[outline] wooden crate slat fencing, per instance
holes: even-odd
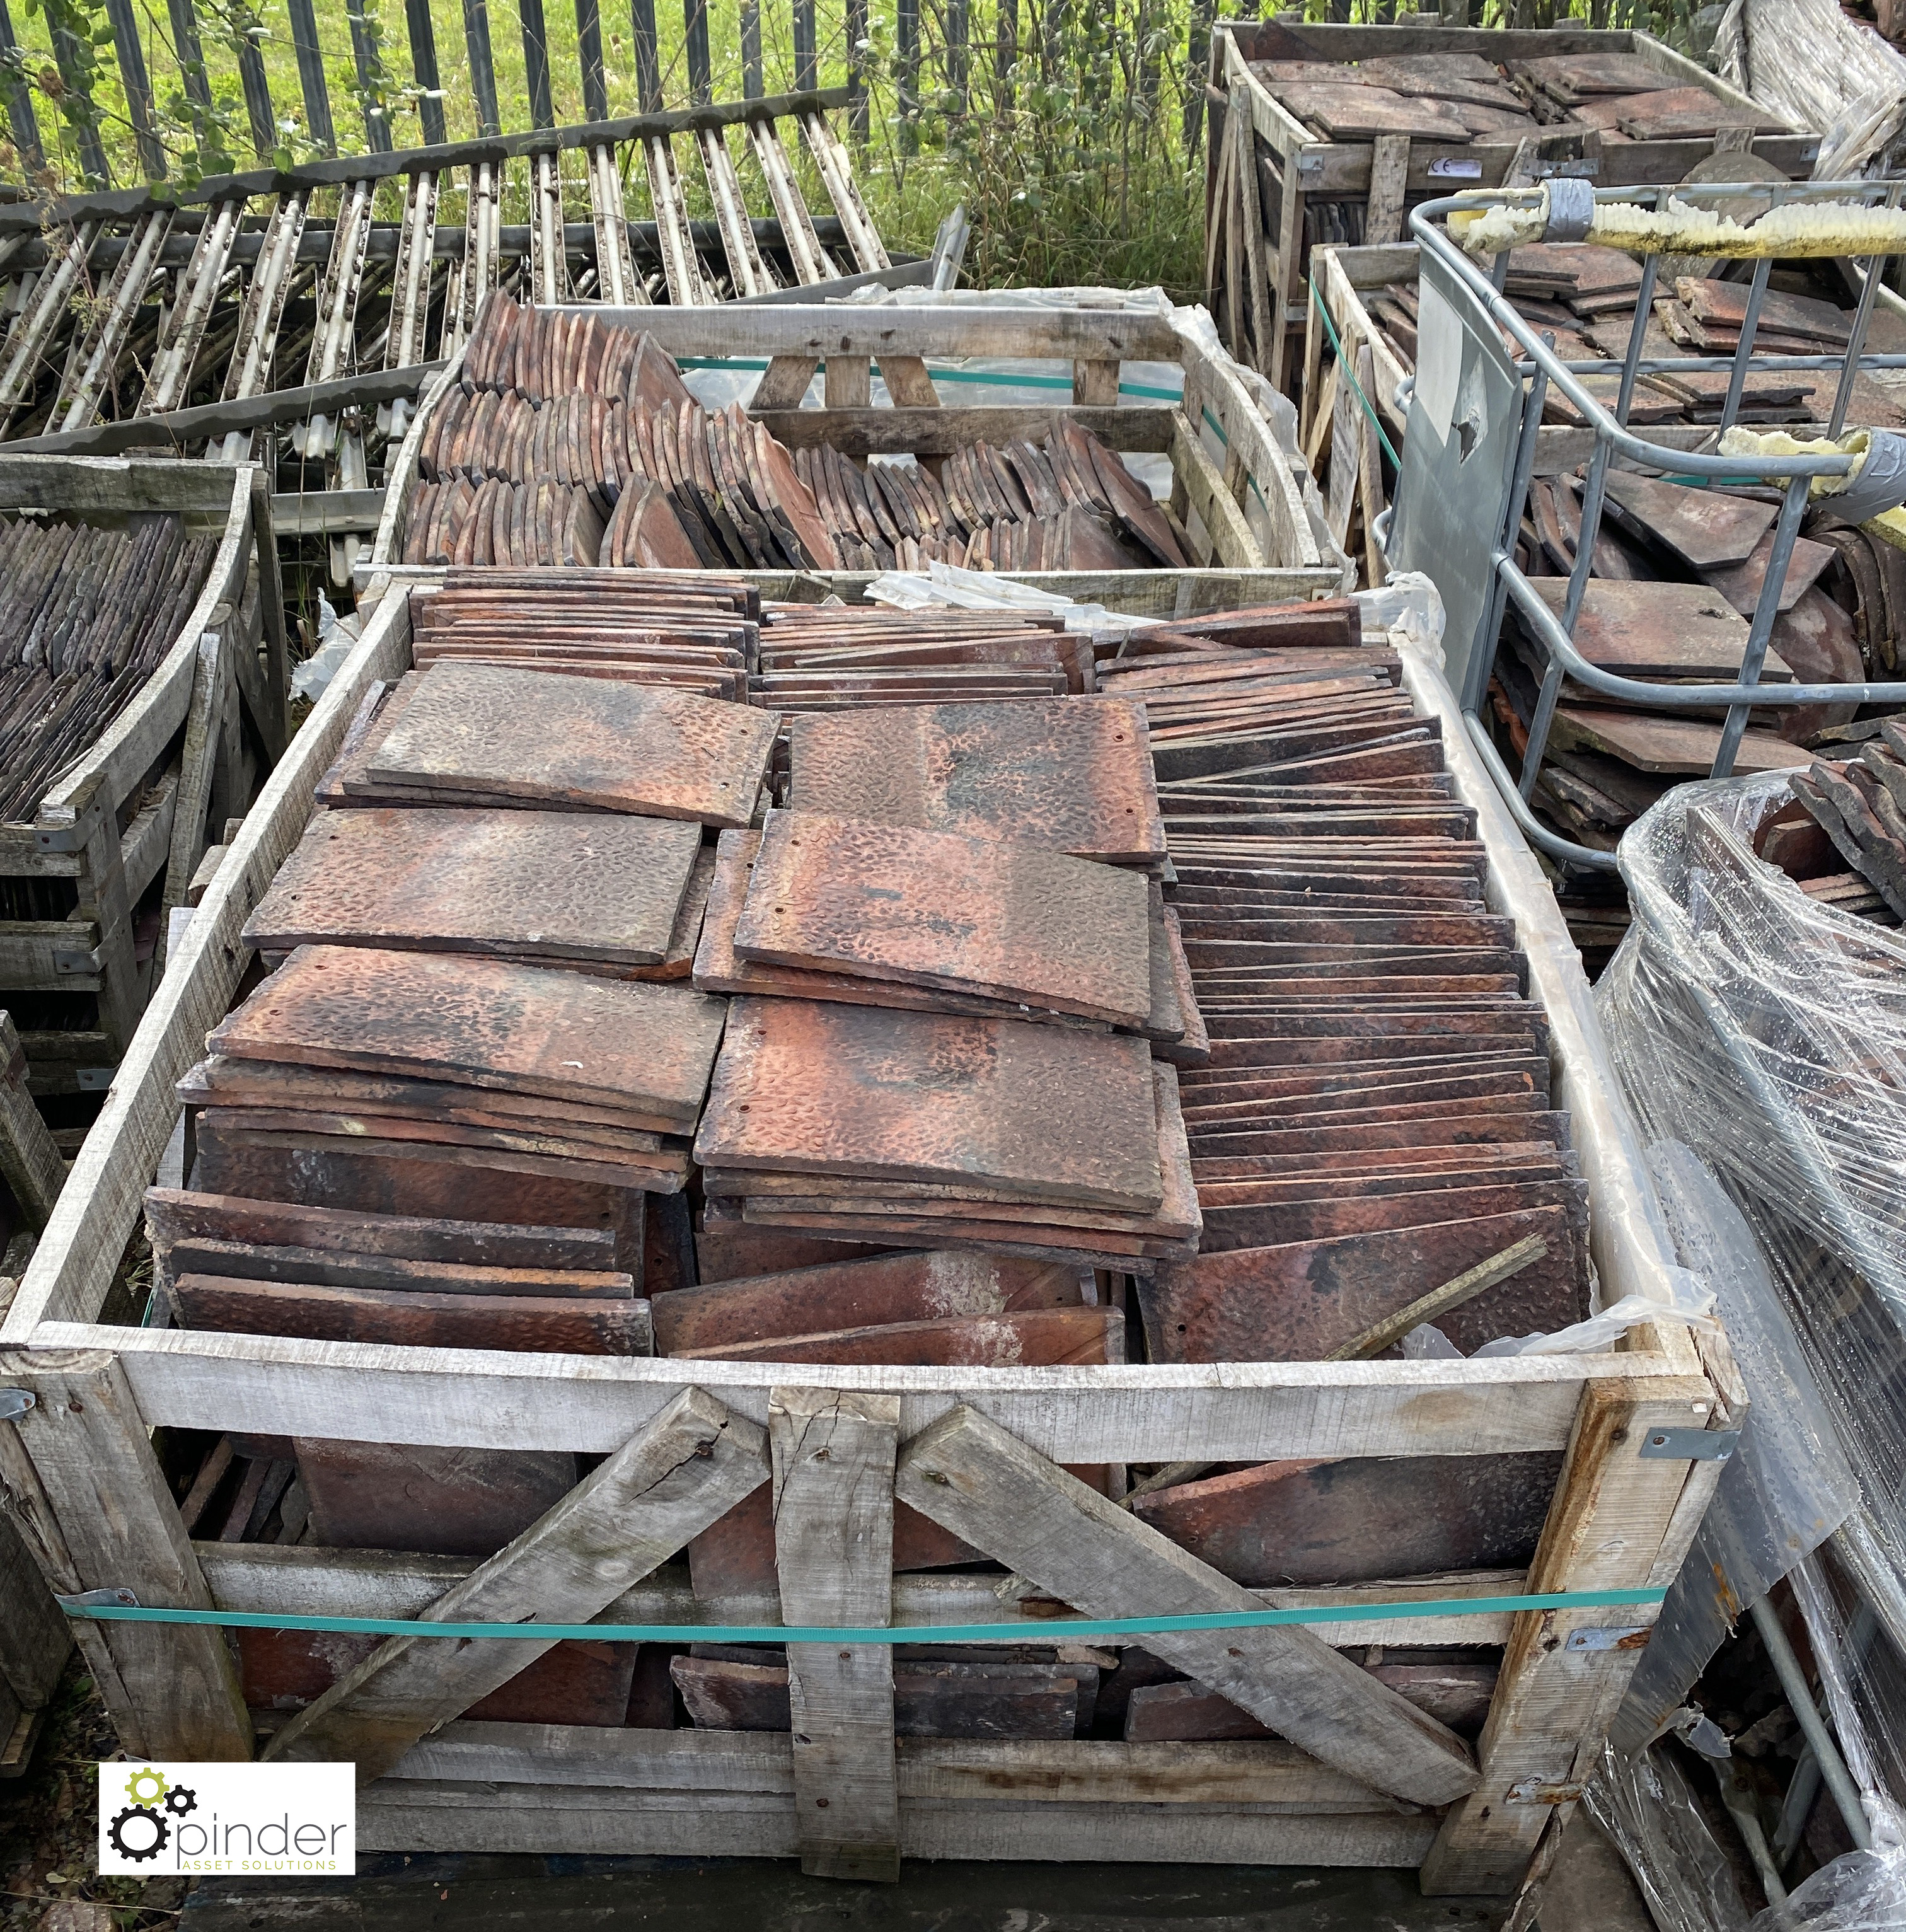
[[[854,1456],[898,1466],[903,1494],[934,1508],[928,1431],[1011,1443],[1030,1481],[1067,1484],[1056,1463],[1563,1450],[1566,1468],[1529,1574],[1245,1594],[1245,1601],[1329,1606],[1515,1590],[1659,1587],[1677,1568],[1721,1465],[1639,1455],[1650,1431],[1737,1426],[1740,1396],[1723,1351],[1703,1354],[1677,1324],[1644,1327],[1607,1354],[1479,1360],[1236,1364],[1043,1370],[808,1367],[634,1358],[530,1356],[100,1325],[97,1316],[178,1109],[174,1085],[229,1005],[248,959],[239,929],[305,826],[316,787],[369,686],[410,668],[409,596],[400,585],[379,598],[360,640],[266,786],[193,917],[0,1334],[0,1383],[34,1390],[40,1405],[0,1431],[0,1462],[48,1571],[66,1588],[131,1587],[142,1602],[403,1616],[454,1599],[466,1561],[319,1548],[191,1544],[183,1532],[147,1439],[154,1426],[620,1454],[692,1396],[769,1436],[790,1514],[776,1599],[698,1604],[681,1565],[640,1557],[602,1606],[628,1621],[834,1619],[1009,1622],[1021,1615],[986,1576],[889,1576],[878,1532],[839,1486],[796,1465],[813,1420],[852,1411]],[[451,1722],[412,1744],[365,1793],[359,1824],[367,1846],[794,1856],[814,1869],[886,1873],[906,1856],[1422,1865],[1432,1890],[1511,1890],[1575,1800],[1590,1744],[1623,1691],[1635,1652],[1567,1644],[1575,1630],[1652,1621],[1645,1606],[1522,1612],[1316,1627],[1325,1644],[1354,1650],[1371,1642],[1507,1642],[1473,1791],[1448,1808],[1404,1804],[1281,1744],[1159,1746],[897,1740],[880,1722],[884,1655],[832,1660],[837,1678],[809,1684],[802,1736],[658,1732]],[[1572,1112],[1605,1292],[1662,1292],[1666,1267],[1626,1118],[1600,1080],[1587,989],[1536,871],[1459,737],[1442,680],[1406,661],[1419,703],[1443,718],[1453,779],[1491,848],[1491,903],[1514,911],[1552,1030],[1559,1102]],[[81,1636],[129,1750],[247,1756],[255,1744],[217,1634],[81,1624]],[[457,1697],[421,1664],[431,1724]],[[1044,1551],[1024,1550],[1030,1586],[1049,1595]],[[944,318],[927,313],[902,346],[924,348]],[[149,1506],[103,1508],[112,1483]],[[1044,317],[1056,336],[1086,318]]]
[[[186,196],[137,192],[0,209],[0,274],[19,277],[22,297],[0,346],[0,434],[31,449],[103,454],[147,445],[250,459],[257,431],[289,424],[295,453],[322,465],[326,490],[361,490],[379,438],[400,436],[426,375],[463,341],[481,292],[502,281],[535,299],[712,303],[727,298],[836,292],[861,280],[921,280],[929,265],[892,259],[866,213],[847,152],[828,119],[851,98],[841,89],[467,142],[315,163],[285,172],[216,177]],[[810,214],[780,129],[791,120],[834,212]],[[768,208],[750,209],[735,163],[743,130],[766,187]],[[647,181],[652,219],[631,220],[623,179],[630,172]],[[691,172],[706,182],[717,218],[692,218],[684,188]],[[333,574],[347,583],[355,538],[334,535]],[[529,224],[503,222],[505,196],[527,190]],[[299,371],[324,394],[286,400]],[[333,531],[369,527],[340,508]],[[591,219],[568,219],[580,190]],[[580,149],[585,181],[564,170]]]

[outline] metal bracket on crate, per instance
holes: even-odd
[[[37,1397],[31,1391],[17,1388],[0,1389],[0,1421],[11,1421],[18,1420],[37,1406]]]
[[[1565,1652],[1590,1652],[1644,1648],[1650,1638],[1652,1625],[1594,1627],[1578,1629],[1571,1633],[1563,1646]]]
[[[55,1593],[55,1600],[65,1610],[115,1607],[139,1608],[136,1594],[127,1588],[100,1588],[72,1594]]]
[[[62,826],[35,826],[34,834],[36,850],[46,853],[70,854],[84,850],[103,819],[103,808],[96,805],[82,813],[72,824]]]
[[[1638,1453],[1643,1459],[1726,1462],[1731,1456],[1740,1439],[1740,1430],[1710,1430],[1697,1428],[1651,1430],[1644,1438]]]
[[[109,1088],[117,1070],[114,1066],[101,1067],[81,1067],[75,1070],[74,1079],[78,1090],[83,1092],[103,1091]]]
[[[1567,1780],[1549,1781],[1533,1777],[1514,1784],[1506,1793],[1508,1802],[1554,1805],[1575,1803],[1579,1800],[1584,1787],[1578,1783]]]
[[[55,972],[62,974],[94,974],[100,971],[100,963],[96,950],[67,948],[55,948],[52,956]]]

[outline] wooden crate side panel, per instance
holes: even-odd
[[[1314,252],[1312,271],[1340,340],[1347,346],[1354,340],[1369,346],[1375,370],[1372,400],[1400,446],[1407,422],[1407,412],[1398,404],[1396,390],[1408,374],[1392,348],[1386,337],[1376,326],[1362,300],[1363,291],[1383,287],[1393,280],[1415,279],[1417,272],[1418,245],[1409,244],[1368,249],[1323,248]]]
[[[223,1016],[248,954],[238,938],[245,919],[303,832],[316,782],[331,758],[363,692],[374,679],[394,676],[409,664],[408,603],[400,598],[379,611],[260,794],[139,1026],[100,1114],[76,1160],[64,1191],[0,1334],[0,1340],[25,1342],[43,1318],[90,1318],[99,1309],[179,1108],[173,1088],[186,1068],[202,1053],[205,1034]],[[106,1330],[109,1348],[142,1331]]]
[[[1448,1811],[1422,1873],[1424,1888],[1430,1895],[1512,1891],[1520,1882],[1556,1804],[1575,1802],[1641,1655],[1636,1648],[1614,1646],[1571,1649],[1569,1640],[1584,1628],[1652,1626],[1660,1606],[1643,1604],[1618,1612],[1588,1607],[1524,1612],[1518,1618],[1478,1748],[1482,1782]],[[1560,1486],[1530,1574],[1536,1591],[1581,1591],[1644,1588],[1671,1553],[1665,1546],[1692,1464],[1643,1456],[1645,1438],[1662,1429],[1703,1429],[1716,1406],[1708,1382],[1697,1376],[1644,1387],[1607,1382],[1587,1390]]]
[[[1041,1454],[1062,1464],[1129,1460],[1263,1461],[1296,1457],[1511,1453],[1564,1448],[1583,1382],[1682,1370],[1660,1356],[1622,1354],[1515,1358],[1465,1363],[1383,1362],[1122,1366],[1037,1370],[809,1366],[805,1378],[812,1387],[900,1396],[903,1440],[966,1400]],[[685,1385],[700,1386],[739,1414],[766,1426],[770,1390],[785,1370],[768,1363],[679,1363],[666,1358],[522,1354],[477,1349],[436,1349],[159,1329],[115,1329],[51,1321],[24,1332],[37,1347],[110,1347],[118,1352],[150,1424],[234,1432],[460,1446],[611,1452]],[[113,1184],[134,1212],[145,1182],[129,1172]],[[52,1241],[76,1190],[70,1184],[41,1250]]]
[[[1177,1805],[1026,1805],[963,1800],[910,1799],[900,1805],[901,1853],[910,1858],[1396,1867],[1418,1865],[1435,1832],[1434,1817],[1377,1814],[1298,1816],[1270,1810]],[[790,1858],[799,1855],[793,1796],[666,1790],[643,1792],[640,1804],[595,1787],[387,1780],[365,1794],[358,1808],[358,1841],[364,1850]]]
[[[895,1746],[901,1800],[989,1799],[1036,1804],[1236,1805],[1300,1814],[1380,1813],[1408,1816],[1411,1808],[1386,1799],[1284,1742],[1140,1744],[1101,1740],[1047,1742],[900,1738]],[[700,1790],[787,1795],[796,1790],[793,1743],[788,1733],[690,1730],[655,1731],[457,1721],[419,1741],[388,1775],[390,1781],[499,1782],[646,1790]]]

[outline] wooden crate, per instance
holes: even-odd
[[[1168,454],[1174,473],[1172,509],[1193,531],[1193,569],[1009,574],[1044,589],[1132,614],[1185,614],[1335,592],[1339,572],[1320,555],[1300,496],[1302,458],[1281,446],[1228,360],[1164,316],[1122,311],[956,306],[828,308],[729,306],[693,312],[658,307],[618,312],[673,356],[769,360],[748,408],[789,448],[826,440],[847,454],[941,454],[977,438],[1044,437],[1059,414],[1071,415],[1117,451]],[[1008,357],[1050,361],[1072,368],[1072,401],[1048,406],[943,406],[922,358]],[[418,457],[430,423],[462,372],[460,353],[421,410],[397,462],[370,567],[374,596],[377,573],[415,580],[440,574],[424,567],[397,566],[419,475]],[[865,572],[748,572],[765,596],[814,602],[831,593],[857,602],[870,579]],[[1119,366],[1126,361],[1176,362],[1185,370],[1185,402],[1117,406]],[[879,362],[896,406],[868,406],[871,364]],[[826,364],[824,407],[799,407],[817,369]],[[1244,506],[1260,504],[1270,536],[1261,544]],[[1224,455],[1214,461],[1200,427],[1219,440]]]
[[[443,1591],[445,1560],[317,1547],[192,1543],[154,1447],[153,1431],[191,1430],[606,1454],[619,1450],[692,1388],[727,1412],[729,1454],[778,1458],[779,1599],[698,1603],[682,1565],[642,1566],[606,1616],[644,1623],[1011,1623],[1050,1644],[1052,1629],[990,1577],[887,1574],[892,1483],[880,1477],[925,1429],[965,1405],[1009,1434],[1035,1486],[1066,1483],[1049,1464],[1563,1452],[1565,1466],[1530,1571],[1260,1594],[1256,1600],[1301,1607],[1545,1591],[1663,1587],[1678,1568],[1721,1465],[1699,1456],[1702,1432],[1738,1428],[1743,1398],[1722,1348],[1704,1354],[1679,1324],[1642,1327],[1608,1354],[1496,1359],[1045,1368],[814,1367],[413,1348],[101,1324],[100,1310],[178,1112],[174,1086],[230,1004],[248,961],[241,926],[307,824],[315,788],[369,685],[410,667],[410,592],[395,587],[274,772],[190,923],[0,1334],[0,1387],[31,1390],[36,1405],[0,1432],[0,1482],[58,1590],[130,1588],[145,1606],[415,1616]],[[445,1720],[363,1793],[359,1840],[367,1849],[795,1856],[820,1873],[892,1876],[900,1856],[1418,1866],[1432,1892],[1512,1891],[1574,1804],[1656,1611],[1647,1606],[1413,1616],[1320,1628],[1338,1646],[1481,1643],[1506,1646],[1473,1792],[1446,1806],[1398,1802],[1277,1741],[1202,1744],[895,1740],[888,1652],[796,1660],[829,1684],[789,1735],[513,1726],[456,1720],[469,1699],[444,1698],[417,1730]],[[1628,1118],[1606,1076],[1586,985],[1536,868],[1473,757],[1440,676],[1407,660],[1405,676],[1440,717],[1452,772],[1491,845],[1492,904],[1514,912],[1552,1028],[1558,1105],[1572,1109],[1603,1294],[1663,1293],[1666,1253]],[[256,1746],[224,1634],[214,1628],[80,1622],[75,1626],[128,1753],[188,1760],[246,1759]],[[790,1423],[820,1406],[851,1414],[832,1462],[790,1464]],[[679,1516],[647,1561],[687,1540]],[[1107,1527],[1081,1526],[1086,1561]]]
[[[179,905],[205,846],[205,821],[241,814],[284,744],[285,632],[266,473],[252,465],[0,454],[0,510],[42,510],[106,527],[156,510],[180,514],[190,533],[220,537],[205,586],[166,656],[137,697],[46,794],[31,823],[0,825],[0,875],[74,880],[78,902],[64,922],[0,921],[0,1000],[10,993],[94,994],[97,1023],[88,1030],[24,1029],[30,1091],[49,1096],[103,1088],[127,1046],[163,964],[163,945],[144,965],[134,960],[133,911],[153,884],[162,880],[162,907]]]
[[[1495,62],[1580,52],[1632,52],[1680,85],[1701,87],[1729,103],[1765,112],[1737,90],[1644,32],[1575,27],[1509,30],[1238,22],[1220,23],[1211,40],[1206,173],[1206,300],[1233,355],[1294,394],[1297,332],[1306,326],[1311,227],[1325,205],[1347,205],[1357,232],[1335,238],[1374,245],[1404,239],[1408,206],[1425,199],[1563,172],[1588,175],[1598,187],[1677,184],[1728,139],[1601,142],[1557,130],[1525,152],[1519,142],[1477,141],[1461,146],[1386,136],[1380,170],[1377,144],[1319,141],[1276,101],[1249,69],[1251,60],[1273,57],[1271,44],[1295,34],[1321,60],[1348,61],[1431,52],[1476,52]],[[1820,148],[1817,132],[1757,136],[1752,151],[1794,178],[1806,178]]]

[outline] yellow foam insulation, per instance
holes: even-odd
[[[1863,428],[1848,431],[1836,440],[1821,437],[1800,440],[1785,430],[1757,430],[1736,424],[1726,431],[1718,445],[1718,453],[1725,457],[1755,456],[1773,458],[1821,455],[1851,455],[1854,460],[1848,470],[1842,474],[1816,476],[1810,480],[1809,496],[1813,500],[1844,490],[1861,472],[1870,446],[1870,433]]]
[[[1773,209],[1747,226],[1671,197],[1660,212],[1623,202],[1597,203],[1587,242],[1638,254],[1662,253],[1736,258],[1862,256],[1906,250],[1906,211],[1839,202],[1797,204]],[[1497,206],[1482,211],[1456,210],[1448,218],[1450,233],[1471,256],[1491,255],[1544,238],[1546,208]]]
[[[1862,529],[1899,549],[1906,551],[1906,506],[1886,512],[1860,525]]]
[[[1447,226],[1451,236],[1473,256],[1494,256],[1518,247],[1541,242],[1547,227],[1548,214],[1546,202],[1532,206],[1514,206],[1500,204],[1477,210],[1458,209],[1449,214]]]

